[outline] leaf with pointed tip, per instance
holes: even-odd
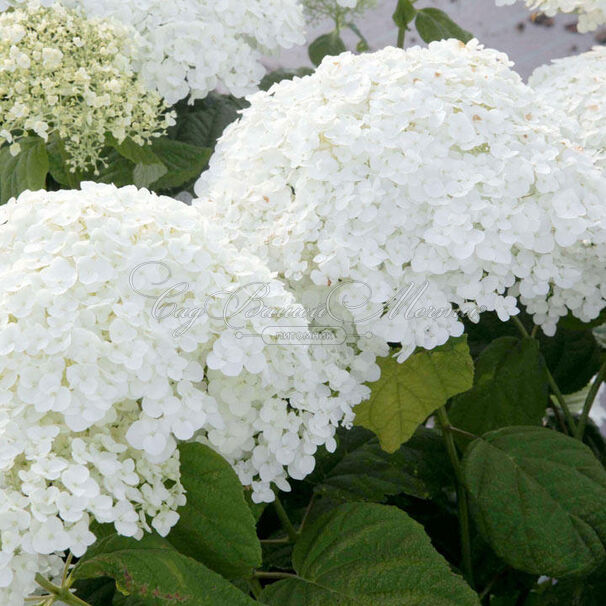
[[[419,425],[431,414],[446,403],[448,399],[471,388],[473,384],[473,361],[470,355],[465,336],[457,338],[452,338],[444,345],[429,351],[423,350],[410,356],[404,363],[400,364],[392,357],[379,360],[382,376],[378,381],[370,385],[372,392],[370,399],[355,407],[356,418],[355,424],[365,427],[376,433],[384,450],[392,453],[411,437]]]

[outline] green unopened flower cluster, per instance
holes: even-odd
[[[55,133],[63,142],[68,158],[67,163],[72,171],[98,167],[102,150],[109,134],[121,143],[127,136],[140,145],[161,134],[175,121],[160,96],[156,92],[147,91],[132,69],[131,61],[137,50],[130,33],[122,26],[110,21],[90,20],[56,3],[48,8],[33,2],[0,15],[0,145],[8,143],[14,157],[20,153],[19,137],[36,134],[46,140]]]

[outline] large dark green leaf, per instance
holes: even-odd
[[[419,427],[411,439],[392,455],[381,449],[377,438],[371,432],[355,426],[352,430],[339,432],[339,446],[336,452],[323,458],[323,463],[319,462],[318,468],[308,480],[315,484],[314,488],[315,492],[340,501],[363,501],[384,502],[389,496],[404,493],[422,499],[427,499],[439,493],[443,487],[449,485],[448,462],[445,453],[442,437],[435,430]]]
[[[511,566],[530,573],[558,577],[567,575],[588,573],[604,560],[606,535],[606,472],[587,446],[578,441],[548,429],[537,427],[509,427],[489,433],[469,446],[463,461],[464,476],[472,500],[475,517],[480,531],[497,554]]]
[[[449,340],[446,344],[429,351],[424,350],[414,354],[401,364],[391,357],[380,360],[382,376],[378,381],[370,385],[372,392],[370,399],[356,407],[356,424],[365,427],[378,435],[382,448],[392,453],[411,437],[418,426],[431,414],[446,403],[449,398],[471,388],[473,384],[473,364],[466,341],[466,336]]]
[[[458,26],[446,13],[439,9],[435,8],[425,8],[418,10],[415,22],[416,27],[423,41],[428,43],[433,41],[451,38],[456,38],[463,42],[467,42],[473,38],[472,34]]]
[[[179,510],[180,520],[167,538],[180,552],[198,560],[226,577],[250,576],[252,569],[261,565],[261,546],[256,533],[255,519],[245,500],[242,486],[231,466],[218,454],[207,446],[195,443],[180,445],[181,480],[187,492],[187,505]]]
[[[345,44],[336,30],[334,31],[320,36],[311,43],[308,48],[308,54],[310,59],[314,65],[318,66],[326,56],[336,56],[347,50]]]
[[[21,149],[20,153],[14,157],[10,153],[8,144],[0,148],[0,204],[6,203],[10,198],[15,197],[26,190],[34,191],[44,188],[49,168],[49,161],[44,140],[38,137],[25,137],[18,140]]]
[[[110,577],[115,580],[117,589],[123,594],[135,597],[135,603],[147,606],[171,606],[175,604],[186,606],[250,606],[256,603],[222,577],[195,560],[178,552],[166,541],[156,536],[147,535],[142,541],[115,536],[103,539],[96,544],[77,565],[74,571],[74,578],[79,579]]]
[[[239,111],[248,106],[247,101],[230,96],[211,93],[202,100],[197,100],[193,105],[183,102],[177,106],[178,117],[176,125],[170,129],[169,133],[171,138],[199,147],[212,149],[228,124],[235,121],[239,115]]]
[[[212,150],[165,138],[155,139],[152,146],[155,155],[166,168],[168,172],[153,184],[154,190],[163,190],[182,186],[192,179],[196,179],[207,165]]]
[[[106,160],[107,164],[100,169],[100,174],[95,177],[96,181],[103,183],[113,184],[119,187],[133,184],[133,172],[135,165],[130,161],[122,156],[117,151],[113,150],[108,154]]]
[[[473,389],[455,397],[449,411],[449,415],[452,425],[478,435],[506,426],[540,424],[548,401],[548,386],[544,360],[540,354],[537,341],[533,339],[517,339],[513,337],[502,337],[492,342],[482,353],[477,361]]]
[[[84,173],[80,171],[71,172],[67,164],[69,157],[65,149],[63,141],[55,137],[51,137],[46,147],[49,161],[49,171],[52,178],[59,184],[70,189],[77,189],[84,177]]]
[[[304,531],[293,552],[293,563],[298,577],[273,583],[263,593],[262,600],[271,606],[462,606],[479,604],[477,597],[461,578],[453,573],[444,559],[434,549],[422,527],[398,508],[366,503],[348,503],[327,513]]]
[[[591,379],[597,372],[601,364],[600,356],[601,350],[590,328],[582,330],[572,329],[559,325],[556,335],[550,338],[540,333],[539,338],[540,346],[548,367],[563,394],[571,394],[584,388]]]

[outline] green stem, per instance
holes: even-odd
[[[275,499],[273,504],[276,512],[290,540],[294,543],[298,540],[299,534],[290,520],[286,511],[277,495],[276,494]]]
[[[448,455],[455,473],[457,497],[457,506],[458,504],[463,569],[465,577],[472,588],[474,584],[471,551],[470,526],[468,504],[462,469],[453,436],[450,430],[452,426],[450,422],[445,408],[443,407],[437,410],[437,418],[441,427]]]
[[[577,430],[575,421],[567,404],[554,378],[549,369],[545,367],[548,382],[552,391],[564,413],[567,422],[571,430],[573,435],[575,435]],[[513,316],[512,319],[520,332],[525,338],[533,338],[528,332],[517,316]]]
[[[277,579],[296,578],[300,578],[296,574],[281,572],[275,572],[255,571],[253,574],[254,578],[259,579]]]
[[[584,405],[580,420],[575,433],[575,437],[582,440],[590,412],[598,393],[601,385],[606,379],[606,362],[604,362],[590,388],[586,399]]]
[[[44,589],[54,596],[58,600],[62,601],[69,606],[90,606],[88,603],[82,600],[65,588],[56,586],[39,574],[37,574],[35,578],[36,582]]]
[[[399,48],[404,48],[405,41],[406,29],[405,27],[401,27],[398,29],[397,46]]]
[[[256,599],[260,599],[261,596],[263,591],[263,588],[261,584],[257,578],[253,578],[248,580],[248,584],[250,588],[252,593]]]

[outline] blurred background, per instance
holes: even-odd
[[[506,52],[515,63],[516,70],[526,79],[536,67],[553,59],[586,51],[596,44],[606,43],[606,28],[582,35],[576,32],[576,16],[568,14],[561,14],[554,18],[534,17],[523,1],[512,6],[498,7],[493,0],[419,0],[415,4],[416,8],[434,7],[444,10],[458,25],[472,33],[486,46]],[[368,41],[371,50],[397,44],[397,28],[391,18],[398,0],[377,0],[376,5],[356,19],[357,26]],[[267,68],[311,66],[305,47],[297,47],[265,61]],[[308,42],[333,29],[333,22],[326,20],[308,27]],[[358,40],[351,31],[343,30],[342,36],[350,50],[354,50]],[[406,46],[423,44],[415,30],[407,33]]]

